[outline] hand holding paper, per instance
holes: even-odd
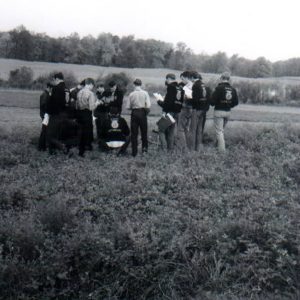
[[[188,99],[192,99],[192,90],[189,88],[185,86],[184,88],[183,86],[183,89],[185,93],[185,97]]]
[[[42,122],[43,125],[48,126],[49,120],[49,116],[46,112],[45,114]]]
[[[163,101],[164,101],[164,99],[161,94],[157,93],[153,93],[153,94],[157,101],[160,101],[158,100]]]

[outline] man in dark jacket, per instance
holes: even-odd
[[[106,152],[115,149],[119,149],[118,155],[125,154],[127,148],[130,142],[130,131],[127,123],[125,119],[121,117],[118,111],[118,107],[110,107],[110,111],[107,118],[103,122],[99,138],[99,146],[101,150]]]
[[[52,85],[51,83],[47,83],[47,85],[40,97],[40,116],[43,122],[46,113],[46,109],[48,102],[49,101],[52,87]],[[38,150],[41,151],[45,151],[46,149],[46,141],[47,143],[46,137],[47,131],[47,127],[46,125],[42,123],[42,127],[38,145]]]
[[[230,112],[232,108],[238,105],[238,98],[236,90],[230,85],[230,75],[227,71],[221,75],[220,80],[221,81],[214,91],[211,98],[211,105],[214,106],[214,125],[216,133],[217,140],[218,146],[218,150],[223,153],[225,150],[224,129],[230,117]]]
[[[54,83],[51,95],[48,102],[46,106],[46,112],[49,116],[49,121],[47,131],[47,141],[49,148],[49,153],[53,154],[56,148],[60,150],[65,151],[65,145],[59,140],[60,132],[59,133],[60,124],[66,117],[66,86],[65,86],[63,74],[61,72],[54,75]]]
[[[114,106],[112,107],[117,107],[119,115],[120,113],[121,115],[123,102],[124,95],[123,91],[119,88],[115,81],[111,81],[108,85],[109,86],[108,90],[107,90],[103,93],[103,97],[105,98],[107,103],[109,107]]]
[[[201,145],[203,141],[203,136],[204,126],[206,118],[206,113],[209,108],[209,102],[210,92],[208,87],[206,87],[202,81],[202,76],[198,72],[194,71],[191,74],[191,79],[193,83],[192,90],[192,106],[193,108],[191,122],[191,148],[192,150],[199,151]]]
[[[161,147],[163,150],[165,147],[169,150],[172,150],[174,148],[175,140],[175,134],[176,128],[178,121],[178,117],[181,110],[184,96],[184,92],[181,87],[177,83],[175,74],[169,74],[166,75],[167,92],[165,96],[164,101],[160,100],[157,101],[158,105],[162,107],[164,114],[168,114],[172,116],[175,121],[174,123],[169,125],[166,129],[159,127],[159,135]]]

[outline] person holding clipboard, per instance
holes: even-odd
[[[159,94],[154,94],[157,100],[158,105],[162,107],[163,115],[157,123],[158,127],[161,149],[173,150],[175,143],[175,136],[176,128],[178,120],[178,116],[181,110],[184,96],[184,92],[178,84],[176,80],[175,74],[170,73],[166,75],[166,80],[167,92],[164,98]]]

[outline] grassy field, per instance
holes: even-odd
[[[254,126],[252,122],[239,126],[234,126],[235,122],[230,122],[226,136],[228,150],[226,155],[219,155],[215,148],[212,127],[207,128],[207,139],[202,152],[175,153],[169,154],[158,152],[156,146],[151,144],[147,155],[135,158],[106,155],[95,150],[82,159],[75,154],[71,159],[61,155],[49,156],[36,150],[36,141],[41,127],[37,109],[0,107],[0,250],[0,299],[93,299],[129,300],[152,299],[192,300],[267,299],[299,299],[300,279],[300,223],[299,219],[300,145],[299,128],[286,124],[275,126]]]
[[[154,105],[150,117],[149,136],[151,142],[148,154],[134,158],[127,156],[122,158],[102,153],[96,149],[81,159],[75,150],[73,158],[62,155],[52,156],[37,151],[37,141],[41,125],[38,108],[39,91],[1,90],[0,96],[0,299],[61,300],[78,299],[141,300],[234,300],[238,299],[275,300],[300,299],[300,223],[299,219],[300,207],[300,108],[241,105],[234,109],[226,131],[227,153],[221,156],[216,150],[214,132],[209,111],[204,146],[202,152],[164,153],[157,149],[157,135],[152,132],[161,109]]]
[[[38,76],[48,74],[53,71],[66,71],[74,73],[75,77],[79,80],[89,77],[98,78],[99,75],[104,76],[111,73],[125,72],[133,78],[140,78],[146,84],[163,85],[165,76],[168,73],[172,72],[179,76],[181,71],[166,69],[153,69],[131,68],[125,68],[107,67],[87,65],[82,65],[59,63],[33,62],[10,59],[0,59],[0,78],[7,80],[9,76],[10,71],[24,66],[29,67],[34,71],[34,78],[37,78]],[[251,79],[234,76],[232,76],[233,81],[247,81],[267,83],[279,83],[283,85],[300,85],[300,77],[283,77],[277,78],[255,79]],[[206,73],[202,74],[204,81],[213,81],[217,82],[219,75]]]

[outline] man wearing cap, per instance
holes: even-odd
[[[62,150],[64,153],[66,149],[64,144],[59,140],[60,132],[59,127],[60,129],[60,124],[66,117],[66,98],[65,94],[66,88],[64,81],[64,75],[60,72],[54,75],[52,92],[48,102],[47,103],[45,112],[49,119],[47,131],[47,141],[49,149],[49,154],[54,154],[55,149]]]
[[[218,148],[219,152],[224,152],[225,150],[224,129],[230,117],[230,112],[232,108],[238,105],[238,98],[236,90],[230,85],[230,75],[228,72],[224,72],[220,78],[220,82],[213,92],[211,99],[211,105],[214,106],[214,125],[216,133]]]
[[[202,81],[202,76],[198,72],[194,71],[191,74],[191,79],[193,83],[192,90],[192,106],[193,108],[191,122],[191,149],[199,152],[200,146],[203,142],[203,138],[204,124],[206,117],[206,113],[209,108],[209,102],[210,92],[208,87],[206,87]]]
[[[144,153],[148,151],[148,132],[147,115],[149,112],[151,105],[149,94],[141,88],[143,82],[139,79],[134,80],[134,87],[135,85],[134,91],[130,93],[127,107],[131,112],[131,133],[132,153],[133,157],[137,155],[138,147],[138,141],[137,143],[138,135],[138,131],[140,128],[142,143],[142,152]]]

